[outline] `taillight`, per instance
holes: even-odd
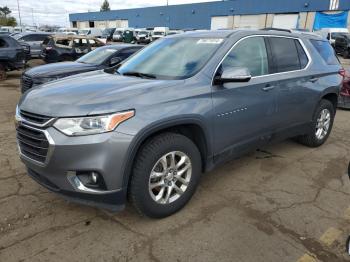
[[[346,71],[343,67],[342,69],[340,69],[338,73],[340,74],[338,75],[340,75],[344,78],[346,75]]]

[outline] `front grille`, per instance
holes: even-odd
[[[33,84],[33,81],[31,77],[24,75],[22,75],[21,81],[21,85],[22,93],[23,93],[32,88]]]
[[[46,136],[42,131],[21,125],[17,126],[17,139],[20,150],[23,155],[33,160],[43,163],[45,163],[49,148],[49,143]]]
[[[46,123],[53,118],[50,117],[41,115],[32,113],[22,110],[20,112],[20,115],[23,119],[28,121],[32,123],[41,125]]]

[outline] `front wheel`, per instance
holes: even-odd
[[[316,110],[312,124],[312,127],[309,133],[305,135],[298,138],[298,141],[303,144],[310,147],[316,147],[320,146],[324,144],[331,132],[334,120],[335,113],[335,109],[332,103],[328,100],[323,100],[319,104]]]
[[[180,210],[191,198],[199,182],[201,171],[201,159],[200,154],[195,144],[189,139],[183,135],[172,133],[165,133],[153,138],[142,147],[135,160],[129,191],[129,198],[137,210],[142,214],[155,218],[161,218],[166,217]]]

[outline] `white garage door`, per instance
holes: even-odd
[[[261,27],[260,24],[260,16],[258,15],[241,15],[239,19],[238,26],[240,28],[255,28],[257,29]]]
[[[221,16],[217,17],[212,17],[211,20],[211,29],[214,30],[220,29],[224,29],[228,28],[228,17],[224,16]]]
[[[291,29],[297,28],[298,20],[298,14],[281,14],[279,15],[274,15],[273,23],[272,27],[276,28]]]

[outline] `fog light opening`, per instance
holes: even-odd
[[[107,188],[106,186],[102,175],[95,171],[79,171],[75,173],[79,179],[84,186],[91,189],[107,190]]]

